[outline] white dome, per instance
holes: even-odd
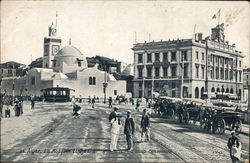
[[[80,50],[73,46],[69,45],[70,46],[66,46],[59,51],[56,55],[55,57],[60,56],[77,57],[81,57],[82,59],[82,57],[86,58],[85,57],[81,52]]]
[[[70,69],[66,71],[68,72],[75,70],[75,68],[87,68],[87,60],[85,56],[81,53],[82,52],[75,47],[70,45],[63,48],[55,55],[54,59],[56,62],[56,67],[59,67],[68,66],[69,68]],[[65,68],[63,68],[64,70],[62,71],[65,71]],[[69,67],[70,65],[72,67]],[[79,65],[80,62],[80,67]]]

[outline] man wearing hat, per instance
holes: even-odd
[[[135,129],[135,125],[134,120],[131,116],[131,112],[129,110],[127,113],[127,117],[125,121],[124,132],[125,136],[126,134],[126,139],[128,147],[128,151],[134,150],[133,149],[133,136]]]
[[[228,139],[228,143],[227,145],[230,150],[230,156],[233,163],[241,162],[240,161],[241,149],[241,145],[239,139],[235,134],[235,133],[234,129],[231,133],[231,137]]]
[[[147,110],[145,109],[144,108],[143,113],[141,120],[141,130],[142,128],[141,137],[141,142],[144,142],[145,140],[145,136],[147,139],[146,141],[150,141],[150,121],[149,117],[147,113]]]

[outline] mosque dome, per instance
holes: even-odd
[[[86,57],[82,54],[80,50],[75,47],[71,45],[63,47],[55,56],[54,59],[55,63],[56,61],[56,66],[54,67],[58,67],[55,69],[57,69],[61,72],[68,72],[81,68],[87,68],[87,61]],[[68,67],[67,70],[64,68]]]
[[[76,57],[80,56],[81,57],[85,57],[81,52],[80,50],[73,46],[69,45],[67,46],[66,46],[59,51],[56,55],[57,56],[67,56]]]

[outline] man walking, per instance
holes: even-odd
[[[109,97],[109,106],[111,109],[112,105],[112,97]]]
[[[33,96],[31,96],[31,109],[34,109],[35,104],[35,100]]]
[[[125,136],[126,134],[126,139],[128,147],[128,151],[132,151],[133,149],[133,136],[135,129],[135,125],[134,120],[131,116],[131,112],[129,110],[127,113],[127,117],[125,122],[124,131]]]
[[[73,115],[71,116],[78,116],[79,114],[79,112],[78,111],[82,108],[74,102],[73,105]]]
[[[144,142],[145,140],[145,135],[147,139],[146,141],[150,141],[150,121],[149,117],[147,113],[147,110],[145,109],[144,108],[142,117],[141,122],[141,130],[142,128],[141,137],[141,142]]]
[[[95,106],[95,95],[94,98],[92,100],[92,108],[96,107]]]
[[[232,162],[233,163],[239,163],[240,161],[241,149],[241,145],[239,139],[235,134],[235,133],[234,129],[231,133],[231,136],[233,136],[228,139],[228,143],[227,145],[230,150],[230,155]]]

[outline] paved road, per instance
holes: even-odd
[[[124,105],[120,105],[120,112],[123,116],[123,122],[127,110],[132,110],[133,117],[135,118],[137,126],[137,131],[135,135],[135,149],[131,152],[126,151],[127,148],[124,134],[120,134],[118,145],[119,151],[109,152],[110,137],[109,133],[110,125],[108,122],[108,116],[112,109],[107,107],[102,104],[97,104],[93,110],[88,104],[81,104],[82,110],[80,117],[71,117],[71,110],[72,107],[70,103],[55,104],[47,103],[38,103],[35,110],[29,110],[28,104],[25,104],[26,110],[25,114],[21,117],[3,118],[1,126],[1,148],[2,156],[1,161],[21,161],[25,162],[36,161],[45,161],[84,162],[88,161],[107,162],[113,161],[142,162],[200,162],[231,162],[226,144],[229,135],[215,135],[207,133],[201,130],[197,126],[187,125],[181,125],[174,122],[176,121],[159,118],[151,118],[152,141],[148,143],[140,143],[140,131],[139,124],[141,113],[135,111],[133,107]],[[243,157],[247,158],[249,151],[249,144],[247,136],[241,135],[241,140],[243,143]]]

